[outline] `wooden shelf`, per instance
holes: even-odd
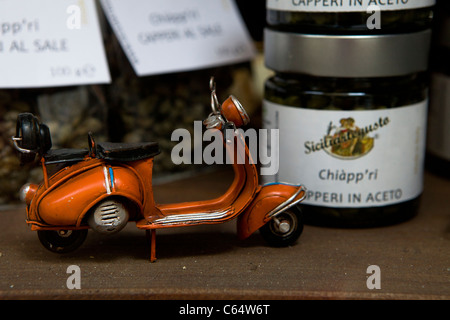
[[[25,223],[25,210],[23,206],[4,208],[0,213],[0,299],[412,299],[450,299],[450,181],[427,173],[420,211],[412,220],[393,226],[369,229],[337,229],[306,226],[298,244],[287,248],[268,248],[257,232],[244,242],[237,239],[235,221],[223,225],[194,227],[172,230],[162,230],[157,232],[157,263],[149,263],[149,248],[145,239],[145,232],[138,230],[132,222],[120,234],[103,236],[90,232],[84,245],[72,254],[59,255],[46,251],[41,245],[36,235]],[[185,180],[154,186],[156,200],[160,202],[174,202],[210,198],[225,190],[231,181],[232,174],[229,170],[195,176]],[[81,271],[81,289],[69,290],[66,285],[69,265],[78,265]],[[368,289],[366,282],[369,275],[366,268],[371,265],[378,265],[381,271],[381,289]]]

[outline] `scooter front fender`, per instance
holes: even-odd
[[[302,186],[278,183],[272,183],[263,186],[252,202],[243,213],[239,216],[237,224],[237,231],[239,239],[245,239],[266,224],[273,217],[303,200],[305,196],[305,188]]]

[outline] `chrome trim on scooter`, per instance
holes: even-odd
[[[203,123],[206,127],[208,129],[220,128],[224,126],[226,122],[224,119],[223,115],[211,113],[206,120],[203,121]]]
[[[32,183],[25,183],[21,188],[19,192],[19,197],[22,202],[26,203],[26,196],[29,191],[30,191],[30,185],[31,187]]]
[[[216,85],[214,79],[214,77],[211,77],[210,80],[211,99],[211,107],[214,115],[215,114],[221,114],[220,103],[219,105],[218,99],[216,93]]]
[[[266,215],[269,218],[273,218],[288,209],[300,202],[306,197],[306,192],[305,192],[304,196],[295,201],[293,200],[303,191],[307,191],[305,187],[301,185],[295,194],[272,210]]]
[[[108,170],[106,166],[103,166],[103,171],[105,182],[105,186],[107,194],[111,194],[111,190],[110,179],[108,174]]]
[[[230,97],[232,101],[236,107],[237,110],[241,116],[242,120],[244,125],[246,125],[250,122],[250,118],[240,102],[237,98],[232,95]]]
[[[17,144],[17,141],[22,141],[22,138],[20,137],[14,137],[14,136],[10,138],[12,138],[13,144],[16,150],[17,150],[22,153],[26,153],[27,154],[36,152],[31,150],[22,148]]]
[[[181,223],[186,222],[190,222],[194,223],[198,221],[211,220],[216,220],[221,219],[233,213],[234,209],[231,207],[223,211],[210,212],[198,213],[187,214],[169,215],[163,218],[156,219],[151,223],[165,225]]]

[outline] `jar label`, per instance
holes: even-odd
[[[445,159],[450,160],[450,81],[450,77],[440,73],[434,73],[432,77],[430,92],[430,108],[428,118],[428,136],[427,147],[430,152]]]
[[[305,204],[330,207],[352,207],[357,208],[383,206],[407,201],[419,196],[422,191],[426,134],[427,100],[420,103],[396,108],[365,111],[350,111],[316,110],[291,107],[264,101],[263,108],[263,120],[265,129],[279,129],[279,147],[270,146],[270,150],[279,150],[279,169],[276,175],[262,177],[264,182],[284,182],[304,185],[307,189],[307,197],[304,201]]]
[[[430,7],[436,4],[436,0],[267,0],[266,5],[267,9],[286,11],[313,12],[366,12],[369,6],[378,6],[382,10],[403,10]]]

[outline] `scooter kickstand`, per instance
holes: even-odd
[[[148,241],[150,244],[150,262],[152,262],[152,263],[156,261],[156,230],[154,229],[150,229],[152,230],[146,230],[146,237]]]

